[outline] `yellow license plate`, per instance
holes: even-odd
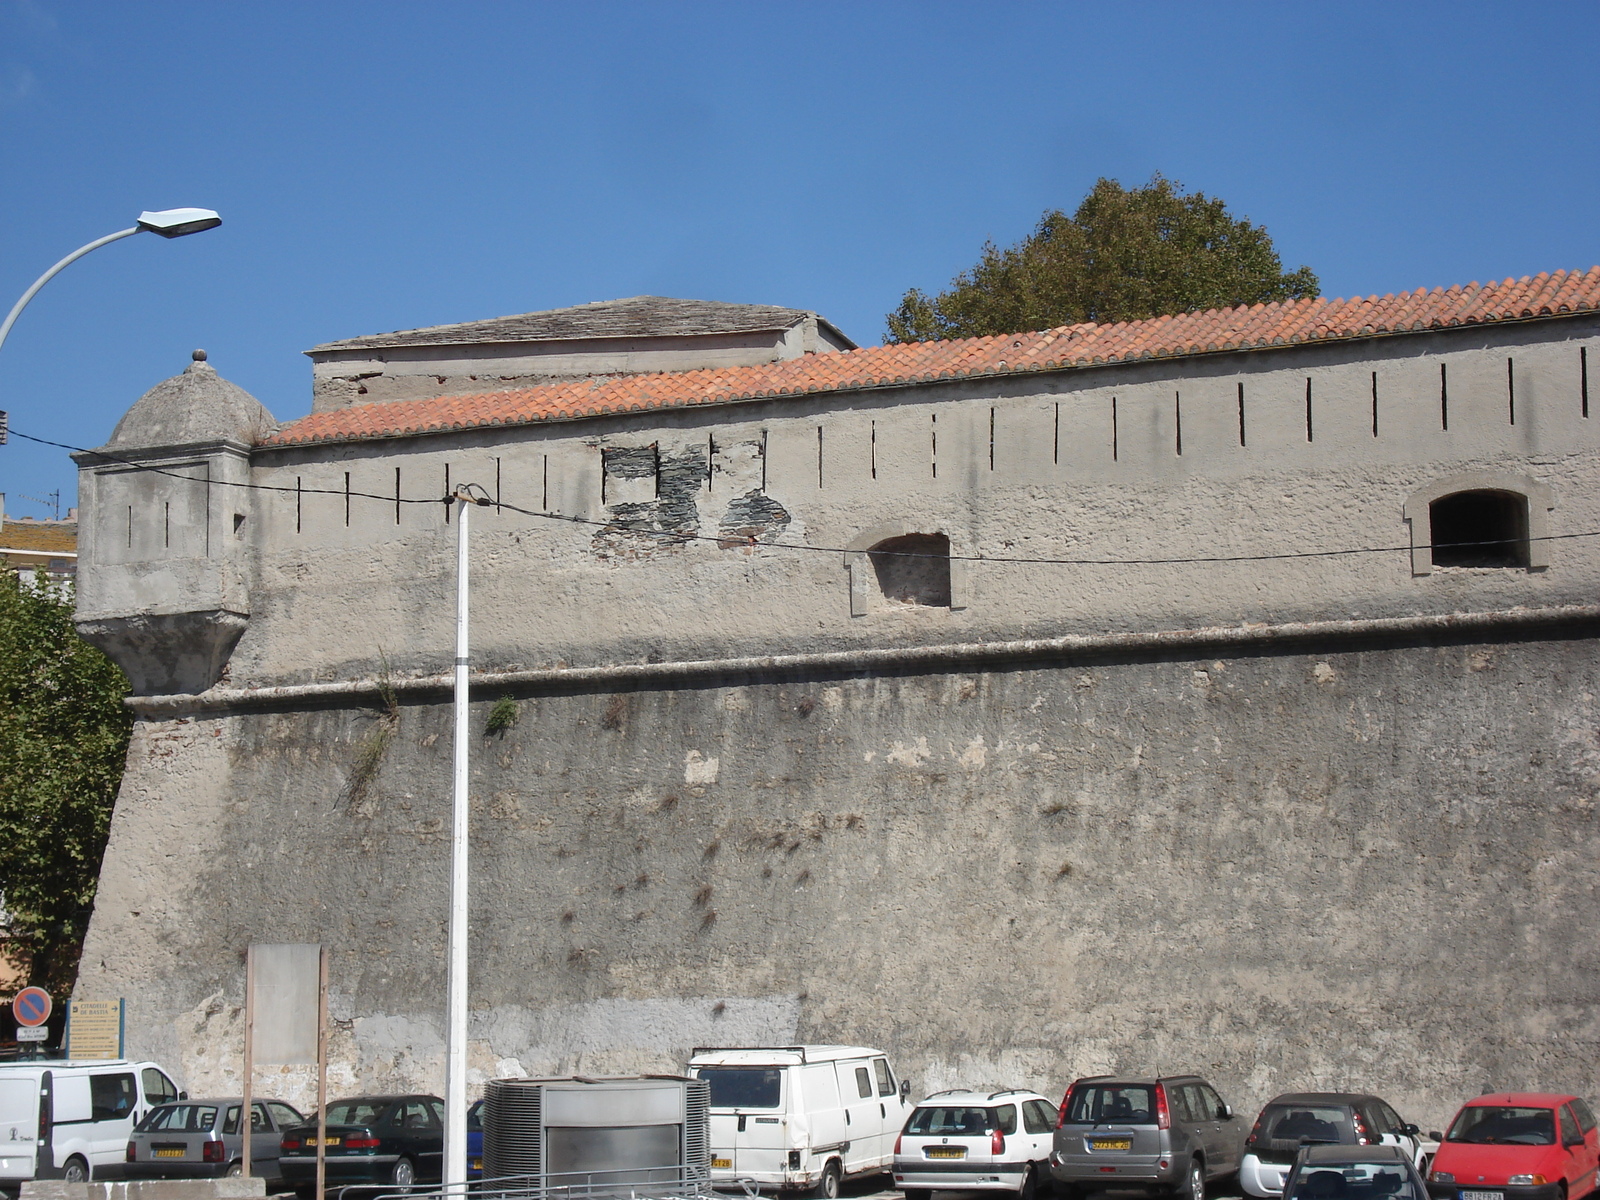
[[[340,1146],[343,1138],[330,1136],[325,1139],[323,1143],[325,1146],[334,1147]],[[318,1139],[315,1137],[309,1137],[305,1139],[305,1146],[315,1148],[318,1144]]]
[[[711,1166],[715,1169],[731,1169],[732,1165],[731,1158],[713,1158]]]
[[[1090,1143],[1091,1148],[1097,1150],[1130,1150],[1132,1145],[1131,1138],[1091,1138]]]
[[[184,1149],[156,1149],[153,1153],[153,1157],[160,1158],[183,1158],[185,1154]]]
[[[966,1151],[965,1147],[945,1146],[929,1148],[926,1152],[928,1158],[935,1159],[961,1159],[965,1157]]]
[[[477,1170],[482,1170],[482,1158],[472,1158],[469,1162],[470,1169]]]

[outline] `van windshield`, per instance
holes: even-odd
[[[768,1067],[731,1067],[701,1067],[696,1069],[696,1077],[708,1081],[710,1096],[709,1101],[711,1108],[778,1108],[781,1101],[781,1069]]]

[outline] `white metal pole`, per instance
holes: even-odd
[[[93,250],[112,242],[141,232],[141,226],[137,226],[108,235],[79,248],[55,264],[36,280],[14,305],[0,326],[0,345],[2,345],[20,313],[43,286],[65,267]]]
[[[468,685],[469,513],[473,503],[459,491],[455,497],[458,526],[456,647],[454,678],[454,754],[452,846],[448,940],[448,984],[443,1185],[448,1189],[466,1186],[467,1129],[466,1124],[467,979],[469,731]]]

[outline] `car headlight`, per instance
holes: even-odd
[[[1511,1175],[1508,1179],[1508,1185],[1544,1185],[1547,1181],[1545,1174],[1532,1174],[1521,1174]]]
[[[1430,1172],[1428,1181],[1437,1183],[1452,1184],[1456,1182],[1454,1174],[1446,1171],[1435,1170]]]

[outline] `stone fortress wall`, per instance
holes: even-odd
[[[440,1086],[450,708],[433,682],[452,652],[454,533],[439,502],[447,483],[478,482],[503,506],[474,510],[474,665],[495,674],[477,693],[475,732],[501,694],[520,702],[514,728],[474,739],[473,1064],[478,1073],[672,1070],[694,1045],[837,1040],[882,1045],[918,1088],[1011,1083],[1057,1093],[1076,1073],[1199,1070],[1242,1110],[1288,1088],[1372,1087],[1425,1125],[1483,1086],[1560,1086],[1595,1095],[1596,972],[1579,949],[1596,935],[1596,546],[1590,538],[1534,543],[1532,569],[1429,568],[1426,500],[1444,490],[1493,487],[1526,494],[1534,536],[1600,531],[1600,492],[1584,371],[1600,334],[1592,316],[1377,339],[415,437],[247,449],[251,492],[85,466],[85,613],[151,611],[196,553],[116,560],[117,525],[187,489],[245,583],[215,604],[243,629],[201,696],[142,699],[80,983],[83,995],[129,995],[131,1051],[170,1061],[193,1091],[236,1087],[243,948],[250,940],[326,940],[332,945],[337,1089]],[[1232,563],[1075,566],[951,562],[948,605],[892,604],[862,550],[907,533],[947,535],[953,555],[1125,560],[1397,546],[1385,554]],[[528,516],[503,505],[723,540],[685,541]],[[149,654],[161,631],[133,634],[107,617],[105,636],[125,655]],[[193,441],[139,461],[209,461]],[[183,692],[182,679],[151,676],[143,692]],[[835,548],[833,554],[778,550],[760,539]],[[398,695],[389,708],[372,682],[386,672]]]

